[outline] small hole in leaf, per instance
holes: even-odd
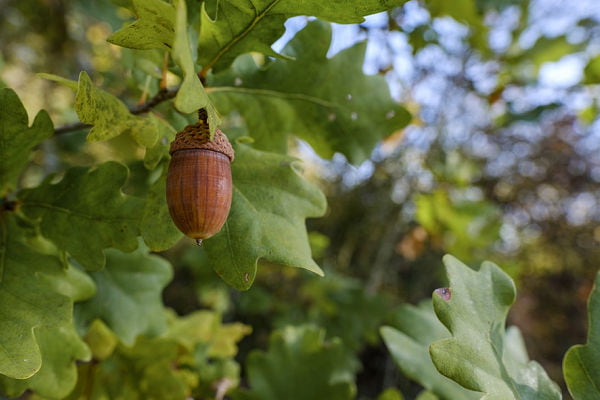
[[[243,82],[241,78],[240,77],[236,77],[234,82],[235,86],[241,86]]]
[[[357,120],[358,116],[356,112],[352,112],[351,115],[351,119],[353,120]]]
[[[395,111],[392,110],[390,111],[386,114],[386,119],[390,119],[394,117],[395,115]]]
[[[331,121],[335,121],[337,117],[338,116],[334,113],[330,113],[328,116],[328,120]]]
[[[351,95],[350,93],[346,95],[346,98],[348,101],[352,100],[352,93]]]

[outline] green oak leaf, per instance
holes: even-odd
[[[99,269],[104,266],[105,258],[102,249],[113,247],[126,251],[133,251],[138,245],[139,222],[143,208],[143,200],[122,194],[121,188],[127,179],[128,172],[126,167],[115,162],[108,162],[93,169],[78,167],[69,169],[61,181],[52,185],[52,176],[47,179],[38,187],[21,191],[19,195],[23,212],[29,217],[40,220],[41,233],[59,248],[65,250],[87,269]]]
[[[270,46],[275,41],[285,32],[284,23],[290,17],[301,15],[313,16],[328,21],[342,23],[359,23],[364,21],[364,16],[388,10],[403,4],[407,0],[363,0],[359,2],[350,2],[343,0],[330,0],[325,2],[318,0],[306,0],[302,1],[288,0],[219,0],[214,17],[212,19],[204,4],[202,9],[199,42],[199,62],[203,67],[204,72],[212,68],[216,71],[226,69],[236,57],[244,53],[259,52],[269,56],[279,56]]]
[[[194,63],[192,59],[191,48],[189,43],[187,25],[187,15],[186,2],[183,0],[177,2],[177,13],[175,27],[175,39],[173,45],[173,59],[181,68],[183,75],[183,80],[174,102],[176,108],[183,113],[191,113],[203,108],[207,109],[208,117],[208,121],[211,135],[214,135],[216,128],[220,123],[220,119],[205,90],[195,70]]]
[[[245,393],[244,398],[266,400],[300,400],[319,399],[338,400],[353,399],[355,395],[355,389],[353,381],[354,370],[349,368],[346,362],[345,350],[341,341],[336,338],[325,342],[325,330],[310,326],[296,327],[288,327],[275,331],[271,336],[268,350],[264,352],[254,350],[247,358],[247,376],[250,388],[249,392]]]
[[[48,328],[44,327],[35,330],[35,336],[40,348],[42,363],[40,370],[34,375],[26,379],[12,379],[0,376],[0,391],[11,397],[18,397],[27,389],[34,391],[37,395],[52,398],[62,398],[68,395],[76,385],[77,379],[77,373],[76,360],[88,361],[91,357],[91,351],[81,339],[72,325]]]
[[[127,132],[135,139],[137,143],[150,149],[158,142],[159,130],[155,116],[137,116],[130,113],[126,105],[116,97],[94,86],[86,72],[82,71],[79,76],[79,80],[77,84],[73,81],[51,74],[38,74],[40,77],[60,83],[76,91],[75,110],[81,122],[93,125],[87,137],[87,141],[104,141],[115,137]]]
[[[82,399],[97,400],[116,399],[139,400],[185,399],[189,397],[189,385],[187,378],[191,373],[184,368],[179,368],[180,346],[171,339],[159,338],[148,338],[141,335],[132,346],[118,345],[115,350],[108,358],[97,364],[84,364],[80,366],[79,371],[80,378],[76,388],[65,400],[78,400]]]
[[[255,146],[263,150],[285,152],[288,144],[288,134],[292,134],[308,142],[321,157],[329,158],[336,152],[341,152],[353,163],[359,163],[369,157],[374,146],[381,139],[404,127],[411,120],[408,112],[390,97],[387,84],[383,76],[365,76],[362,71],[366,43],[360,43],[339,53],[332,58],[326,58],[331,38],[331,29],[329,25],[315,20],[301,31],[284,49],[285,53],[297,57],[296,61],[276,60],[264,68],[259,68],[250,56],[240,57],[230,71],[214,76],[210,84],[210,95],[218,109],[223,113],[239,112],[248,126],[248,131],[255,140]]]
[[[134,10],[138,19],[122,28],[108,37],[107,41],[119,46],[136,49],[163,49],[170,50],[173,44],[175,20],[175,10],[172,4],[159,0],[132,0]]]
[[[153,119],[158,131],[158,139],[155,145],[146,149],[144,160],[144,165],[147,169],[152,170],[164,159],[169,157],[169,152],[170,144],[174,139],[177,131],[165,120],[151,113],[147,115]]]
[[[78,323],[85,327],[96,319],[101,319],[119,338],[127,346],[133,345],[137,336],[143,334],[152,336],[162,333],[166,328],[166,320],[163,310],[161,295],[163,289],[172,277],[171,265],[163,258],[149,254],[149,251],[142,243],[134,253],[125,253],[112,249],[106,250],[106,266],[102,271],[89,272],[98,289],[96,296],[87,301],[76,304],[75,311]]]
[[[146,202],[141,221],[140,230],[145,242],[152,251],[163,251],[173,246],[183,235],[174,224],[170,215],[166,201],[166,167],[164,172],[158,180],[152,185],[146,198]]]
[[[31,127],[28,126],[28,115],[17,95],[12,89],[4,88],[0,90],[0,198],[8,190],[14,189],[17,180],[22,170],[28,162],[31,150],[41,142],[53,134],[53,125],[47,113],[42,110],[37,114]]]
[[[428,349],[433,342],[450,336],[449,332],[436,318],[430,301],[424,301],[417,307],[406,304],[399,308],[396,319],[399,330],[386,325],[380,329],[381,335],[388,349],[402,373],[439,397],[447,400],[462,399],[466,400],[479,399],[481,395],[468,390],[442,375],[437,370],[431,360]]]
[[[531,399],[561,399],[561,394],[557,385],[551,381],[540,365],[519,352],[517,357],[505,338],[505,321],[509,308],[515,300],[516,292],[513,280],[497,266],[490,262],[484,262],[478,271],[474,271],[452,256],[446,255],[444,261],[451,288],[437,290],[433,297],[434,310],[439,319],[451,333],[452,337],[434,342],[430,347],[430,353],[433,363],[440,372],[468,389],[486,393],[481,399],[490,400]]]
[[[587,344],[573,346],[567,352],[563,361],[563,368],[565,380],[569,391],[575,400],[600,399],[600,371],[598,367],[600,364],[600,272],[596,277],[595,285],[590,295],[588,303],[588,315],[589,319]]]
[[[255,150],[244,144],[235,145],[236,158],[232,164],[233,190],[232,206],[227,221],[219,233],[204,243],[212,268],[230,285],[237,289],[244,290],[249,288],[254,280],[258,263],[278,264],[304,268],[322,276],[322,271],[312,259],[305,224],[305,218],[322,216],[326,209],[326,198],[320,190],[303,179],[295,170],[294,164],[297,160],[287,156]]]
[[[72,320],[73,299],[67,296],[73,296],[81,299],[91,294],[93,290],[89,282],[75,274],[66,272],[63,260],[53,255],[41,253],[27,244],[25,239],[26,233],[17,224],[13,216],[5,215],[0,218],[0,262],[3,267],[0,285],[0,315],[2,315],[2,327],[0,333],[0,386],[2,390],[17,394],[29,387],[47,393],[56,391],[65,394],[72,389],[76,379],[74,360],[89,360],[89,350],[75,332]],[[20,380],[14,382],[11,378]]]

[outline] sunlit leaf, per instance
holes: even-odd
[[[483,399],[490,400],[529,399],[561,399],[561,394],[557,385],[549,379],[546,373],[538,363],[531,361],[520,352],[511,351],[505,340],[505,322],[509,308],[515,300],[516,292],[514,283],[497,265],[485,261],[477,272],[450,256],[445,256],[444,259],[451,288],[435,292],[433,299],[434,309],[439,319],[451,333],[452,337],[434,342],[430,347],[430,353],[435,366],[440,372],[468,389],[485,393]]]
[[[297,160],[287,156],[255,150],[246,145],[239,144],[235,146],[236,157],[232,165],[232,172],[234,187],[232,206],[227,221],[221,231],[212,238],[205,241],[205,247],[212,267],[227,283],[238,289],[248,289],[254,280],[258,263],[277,264],[303,268],[318,274],[322,274],[321,268],[312,260],[305,224],[305,218],[322,216],[325,211],[326,201],[323,193],[300,176],[293,165]]]
[[[46,111],[41,111],[37,114],[31,127],[28,126],[28,116],[26,111],[15,92],[11,89],[5,88],[0,90],[0,198],[8,190],[15,188],[17,179],[28,162],[31,150],[41,142],[53,134],[53,125]]]
[[[211,83],[211,96],[222,113],[240,112],[248,126],[248,132],[255,140],[255,146],[263,150],[285,152],[288,142],[288,135],[292,134],[308,142],[320,156],[327,158],[340,151],[353,163],[358,163],[368,158],[375,144],[384,137],[404,127],[411,120],[408,112],[390,97],[388,87],[383,76],[365,76],[362,71],[366,43],[360,43],[339,53],[331,59],[326,57],[331,38],[331,30],[328,24],[315,21],[299,32],[284,50],[285,54],[297,57],[295,61],[276,60],[265,68],[259,68],[250,56],[241,57],[234,65],[232,70],[217,76]]]
[[[432,362],[429,353],[429,347],[434,341],[449,337],[450,333],[436,318],[430,301],[422,302],[418,307],[410,305],[404,305],[400,307],[396,320],[400,329],[395,329],[389,326],[381,327],[381,334],[388,349],[402,373],[442,399],[450,400],[457,399],[479,399],[482,395],[467,390],[439,373]]]
[[[175,20],[175,11],[173,6],[166,2],[159,0],[132,0],[133,6],[138,19],[122,28],[110,36],[106,41],[120,46],[137,49],[170,49],[173,43]]]
[[[192,113],[204,107],[207,111],[211,136],[221,121],[205,90],[196,73],[192,57],[191,50],[188,38],[186,1],[182,0],[177,2],[177,12],[175,28],[175,39],[173,45],[173,59],[181,67],[183,74],[183,81],[175,99],[175,107],[180,111],[184,113]]]
[[[586,345],[577,345],[570,348],[566,354],[563,363],[564,376],[569,390],[575,400],[581,400],[596,399],[600,398],[600,370],[598,367],[600,364],[600,274],[597,274],[595,284],[589,298],[588,307],[589,324],[588,331],[588,339]]]
[[[302,1],[286,0],[219,0],[213,17],[208,13],[205,5],[202,10],[199,49],[199,62],[205,70],[213,69],[221,70],[229,66],[238,55],[251,52],[259,52],[269,56],[279,56],[271,49],[271,44],[277,40],[284,32],[284,21],[290,17],[300,15],[314,16],[328,21],[342,23],[359,23],[364,20],[364,16],[384,11],[402,5],[407,0],[363,0],[359,2],[349,2],[341,0],[330,0],[325,2],[318,0],[306,0]]]
[[[172,277],[171,265],[164,259],[154,255],[150,255],[148,249],[141,245],[134,253],[125,253],[112,249],[106,250],[106,265],[103,270],[90,273],[98,289],[96,296],[87,301],[78,303],[75,310],[78,322],[85,326],[89,324],[96,319],[100,319],[105,322],[124,344],[130,346],[134,343],[137,336],[144,334],[150,336],[157,335],[166,330],[166,322],[162,301],[161,292]]]
[[[137,246],[138,227],[143,205],[142,200],[122,194],[121,189],[127,178],[128,172],[123,165],[113,162],[109,162],[92,169],[80,167],[71,168],[59,182],[52,184],[52,176],[36,188],[21,191],[19,195],[23,212],[29,217],[40,220],[40,227],[43,235],[54,242],[58,248],[66,250],[85,267],[89,269],[98,269],[104,266],[105,259],[102,249],[113,247],[126,251],[133,251]]]

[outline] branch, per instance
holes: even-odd
[[[145,102],[129,108],[130,113],[136,115],[143,114],[148,112],[161,103],[175,97],[179,89],[180,88],[174,88],[172,89],[162,89],[154,96]],[[77,122],[73,123],[67,124],[55,128],[54,133],[56,135],[75,131],[88,128],[93,126],[82,122]]]

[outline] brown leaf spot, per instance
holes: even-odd
[[[439,288],[435,290],[434,293],[438,294],[442,299],[446,301],[450,301],[451,297],[451,290],[448,288]]]

